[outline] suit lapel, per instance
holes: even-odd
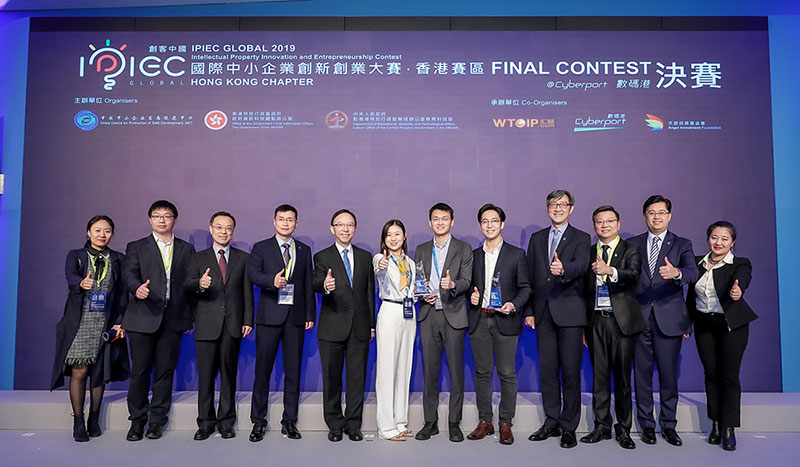
[[[557,244],[556,253],[560,255],[563,254],[563,251],[569,239],[572,235],[571,229],[572,229],[571,225],[567,225],[567,227],[562,234],[558,246]],[[549,250],[548,253],[549,255]]]
[[[449,270],[454,260],[455,252],[454,244],[452,234],[449,241],[448,251],[443,265],[442,271],[440,271],[443,276],[446,275],[446,271]]]
[[[352,287],[349,282],[347,274],[342,255],[339,252],[337,245],[335,243],[330,247],[331,253],[334,257],[338,258],[338,261],[334,261],[334,272],[337,272],[336,276],[343,277],[345,285],[352,291]],[[351,244],[348,248],[353,254],[353,259],[355,263],[355,252]],[[354,276],[353,284],[355,282],[355,273],[353,270]],[[354,265],[351,263],[351,270]]]
[[[473,267],[477,269],[477,280],[479,290],[483,290],[485,282],[485,253],[482,247],[478,249],[478,253],[474,256]]]
[[[154,254],[157,260],[157,270],[159,271],[159,275],[160,283],[166,284],[166,272],[161,251],[157,244],[155,239],[152,234],[148,236],[148,243],[152,253]],[[173,243],[173,253],[175,246]],[[172,242],[175,242],[174,238]],[[173,258],[174,260],[174,253]]]

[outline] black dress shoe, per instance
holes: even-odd
[[[564,430],[563,429],[560,441],[560,446],[566,449],[573,448],[577,445],[577,441],[576,436],[574,431]]]
[[[595,428],[592,432],[580,438],[580,442],[584,443],[591,444],[597,443],[603,440],[610,440],[612,437],[610,432],[608,431]]]
[[[452,442],[460,442],[464,441],[464,436],[462,430],[461,430],[458,422],[449,422],[449,440]]]
[[[235,437],[236,433],[232,426],[226,426],[220,426],[219,429],[220,434],[222,439],[230,439]]]
[[[635,449],[636,446],[635,443],[628,432],[621,430],[616,433],[615,438],[621,447],[625,449]]]
[[[153,440],[161,438],[163,434],[163,425],[158,423],[150,423],[146,432],[145,436],[149,439]]]
[[[300,439],[302,438],[301,434],[297,428],[295,422],[287,421],[285,422],[281,422],[282,427],[281,430],[281,434],[287,435],[288,439]]]
[[[213,432],[213,427],[200,427],[194,434],[193,439],[199,441],[200,441],[208,439]]]
[[[662,429],[662,436],[666,439],[668,443],[674,446],[682,446],[682,440],[674,429],[668,428],[666,429]]]
[[[712,421],[712,426],[707,438],[707,443],[714,445],[718,445],[721,443],[721,439],[717,423],[716,421]]]
[[[263,440],[266,426],[263,424],[258,423],[253,425],[252,429],[249,435],[249,440],[252,442],[259,442]]]
[[[562,435],[559,427],[549,427],[545,425],[538,430],[529,436],[529,441],[542,441],[548,438]]]
[[[363,434],[360,429],[356,428],[345,428],[344,433],[348,435],[348,438],[352,441],[361,441],[364,439]]]
[[[736,441],[734,429],[733,427],[727,427],[722,429],[721,440],[722,448],[727,451],[734,451],[736,448]]]
[[[438,423],[436,422],[428,422],[426,421],[421,429],[416,433],[415,438],[417,440],[428,440],[434,435],[439,434]]]
[[[328,433],[328,437],[329,441],[334,442],[338,442],[342,440],[342,429],[330,429]]]
[[[131,423],[131,426],[127,433],[126,438],[127,441],[139,441],[143,439],[145,423],[135,421]]]
[[[641,439],[643,443],[647,444],[652,445],[656,444],[656,440],[655,429],[651,427],[644,427],[641,434]]]
[[[89,442],[89,435],[87,432],[85,420],[83,415],[74,415],[73,418],[74,425],[73,426],[73,435],[74,441],[79,442]]]

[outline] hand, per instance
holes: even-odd
[[[309,330],[314,327],[314,322],[312,321],[306,321],[305,324],[305,330]]]
[[[741,298],[743,293],[740,287],[739,286],[738,279],[736,279],[732,287],[729,294],[732,299],[736,301],[737,301]]]
[[[582,339],[583,345],[584,347],[588,348],[588,345],[585,334],[583,337],[582,335]]]
[[[678,269],[673,266],[669,261],[667,257],[665,257],[665,265],[659,268],[659,272],[662,278],[666,280],[677,279],[680,273]]]
[[[436,303],[437,297],[436,295],[428,295],[423,298],[425,302],[426,302],[432,305]]]
[[[334,277],[332,275],[332,270],[328,268],[327,274],[324,280],[324,288],[329,292],[331,292],[335,290],[336,286],[336,281]]]
[[[284,287],[287,283],[285,276],[284,278],[285,269],[286,268],[282,269],[275,275],[274,280],[274,284],[275,288],[279,288]]]
[[[471,295],[470,299],[470,303],[475,306],[477,306],[480,298],[480,294],[476,286],[474,289]]]
[[[211,285],[210,268],[207,268],[203,275],[200,277],[199,282],[199,287],[202,289],[208,289]]]
[[[562,262],[558,259],[558,255],[554,251],[553,260],[550,266],[550,271],[552,275],[559,276],[563,275],[564,270]]]
[[[450,276],[450,272],[449,268],[446,272],[446,273],[445,277],[440,280],[440,288],[446,290],[451,289],[455,287],[455,285]]]
[[[684,335],[683,333],[683,338],[687,339],[691,337],[691,333],[685,333]]]
[[[515,306],[510,302],[505,302],[501,307],[499,311],[504,314],[508,315],[515,311]]]
[[[147,281],[138,287],[135,294],[136,298],[142,300],[146,299],[149,296],[150,290],[149,288],[150,282],[149,278]]]
[[[242,338],[245,338],[252,332],[253,328],[253,327],[245,325],[243,325],[242,328]]]
[[[593,272],[598,275],[609,275],[607,276],[613,275],[613,268],[607,265],[606,261],[603,261],[600,255],[597,255],[597,261],[591,264]]]
[[[370,341],[374,340],[375,336],[376,335],[374,330],[371,330],[371,334]]]
[[[80,287],[84,289],[85,290],[89,290],[93,287],[94,281],[92,278],[93,273],[91,272],[93,271],[88,271],[88,273],[86,277],[80,282]]]
[[[524,324],[532,329],[535,329],[535,320],[534,316],[529,316],[524,318]]]
[[[382,258],[380,259],[378,263],[378,269],[383,270],[387,269],[388,265],[388,252],[384,249]]]
[[[117,331],[117,334],[118,338],[124,338],[125,336],[125,330],[121,328],[121,325],[115,325],[111,328]]]

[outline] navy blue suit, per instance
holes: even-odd
[[[691,322],[684,299],[683,286],[697,280],[698,274],[691,241],[667,231],[662,243],[653,275],[650,276],[648,232],[632,238],[627,241],[639,248],[642,259],[642,268],[636,290],[637,296],[645,323],[645,330],[640,334],[635,353],[634,367],[637,408],[637,417],[642,428],[655,428],[653,393],[653,374],[654,362],[658,367],[661,408],[658,421],[662,429],[674,429],[677,423],[676,416],[678,397],[678,374],[682,335],[691,332]],[[681,279],[663,279],[659,273],[659,268],[665,265],[665,257],[669,259],[670,263],[681,271]]]

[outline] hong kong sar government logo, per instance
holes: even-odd
[[[85,131],[89,131],[94,129],[98,124],[98,119],[96,115],[92,112],[87,110],[83,110],[78,112],[74,117],[74,121],[77,127]]]
[[[209,129],[214,130],[219,130],[223,128],[227,125],[228,119],[227,115],[223,111],[219,110],[213,110],[208,112],[205,116],[204,120],[205,124]]]
[[[325,118],[325,122],[328,128],[335,130],[340,130],[345,128],[348,122],[348,116],[344,112],[337,110],[328,113]]]

